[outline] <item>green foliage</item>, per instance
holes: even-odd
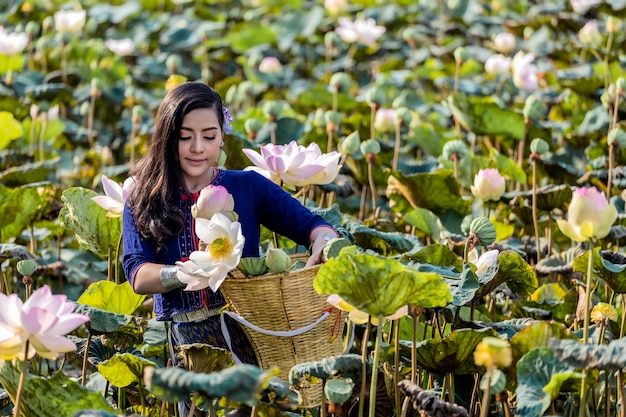
[[[52,184],[44,183],[40,183],[14,188],[8,188],[0,184],[0,238],[5,242],[20,235],[24,230],[33,224],[49,211],[55,194],[55,188]]]
[[[538,281],[535,273],[533,269],[517,252],[511,250],[507,250],[501,252],[498,256],[498,261],[499,269],[496,275],[481,288],[480,295],[486,295],[492,291],[500,285],[504,283],[515,293],[521,296],[527,296],[533,293],[538,288]]]
[[[62,200],[64,205],[59,214],[60,221],[64,227],[69,229],[74,232],[79,243],[85,248],[104,258],[108,257],[109,249],[115,251],[121,236],[121,218],[107,217],[107,213],[91,199],[99,194],[95,192],[81,187],[74,187],[66,190],[62,194]]]
[[[0,111],[0,125],[4,127],[0,131],[0,149],[4,149],[14,140],[20,138],[23,134],[23,130],[20,124],[15,118],[13,114],[6,111]],[[0,63],[2,58],[0,54]]]
[[[79,303],[114,313],[125,315],[133,314],[145,299],[146,295],[136,294],[131,287],[128,281],[121,284],[116,284],[111,281],[99,281],[89,285],[85,291],[77,301]]]
[[[154,362],[130,353],[117,353],[111,358],[101,362],[98,366],[98,370],[112,385],[119,387],[126,387],[134,383],[137,383],[143,380],[144,372],[147,367],[153,367],[157,366]]]

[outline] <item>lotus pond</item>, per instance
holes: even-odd
[[[624,212],[626,197],[625,0],[387,0],[226,0],[3,0],[0,16],[0,396],[1,415],[52,416],[178,415],[173,403],[192,396],[195,415],[430,416],[625,416],[623,370],[626,365],[626,270]],[[155,110],[168,89],[185,80],[203,81],[220,92],[234,119],[221,164],[228,169],[243,169],[253,164],[243,151],[292,144],[341,154],[339,174],[328,184],[285,188],[336,227],[343,236],[311,283],[316,292],[346,312],[346,325],[336,335],[345,353],[300,363],[291,369],[235,366],[230,353],[201,344],[182,348],[183,368],[168,366],[167,326],[153,319],[151,298],[134,294],[120,269],[122,184],[148,144]],[[263,248],[277,244],[291,252],[307,250],[264,229]],[[307,391],[325,392],[323,407],[307,407]],[[108,197],[106,210],[92,198]]]

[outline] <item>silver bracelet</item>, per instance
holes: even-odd
[[[164,265],[160,271],[160,281],[166,292],[182,287],[186,285],[179,280],[177,276],[178,266],[174,265]]]

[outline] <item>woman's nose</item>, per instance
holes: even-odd
[[[202,139],[195,137],[193,137],[191,141],[191,146],[190,148],[191,152],[198,153],[202,151],[201,140]]]

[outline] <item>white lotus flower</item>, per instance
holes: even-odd
[[[11,33],[7,33],[4,27],[0,26],[0,54],[9,56],[18,54],[24,51],[28,43],[28,35],[25,33],[21,33],[15,32]]]
[[[349,19],[341,16],[338,20],[340,25],[335,31],[341,38],[344,42],[351,43],[357,42],[367,46],[373,46],[381,35],[386,31],[386,27],[376,25],[375,20],[371,18],[365,19],[357,19],[353,22]]]
[[[490,74],[497,75],[502,75],[510,73],[511,59],[501,54],[494,54],[489,57],[485,62],[485,71]]]
[[[86,18],[86,10],[79,10],[75,11],[69,10],[63,10],[55,13],[54,16],[55,28],[60,32],[77,32],[83,28],[85,24]]]
[[[125,56],[129,55],[134,51],[135,45],[132,39],[128,38],[116,40],[114,39],[110,39],[105,42],[105,46],[115,54],[119,56]]]
[[[209,287],[212,291],[216,292],[230,271],[237,267],[241,257],[245,240],[243,236],[240,223],[231,221],[224,213],[215,213],[211,219],[197,218],[195,224],[195,231],[200,240],[208,244],[205,251],[195,251],[190,254],[188,262],[177,262],[179,269],[177,276],[179,280],[187,285],[184,290],[189,291],[199,290]]]
[[[488,268],[497,263],[497,259],[499,254],[499,250],[495,249],[484,252],[479,258],[477,249],[473,248],[468,254],[468,261],[474,264],[477,268],[475,274],[479,276],[487,272]]]

